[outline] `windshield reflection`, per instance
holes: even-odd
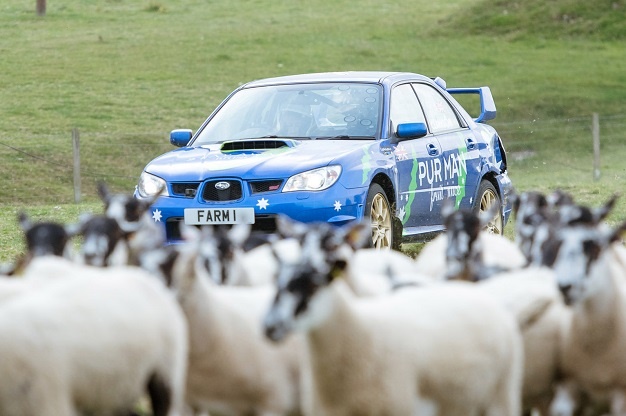
[[[204,128],[192,145],[197,146],[234,140],[260,138],[289,138],[300,139],[307,138],[364,139],[376,137],[380,121],[382,90],[377,84],[351,83],[318,83],[290,85],[255,87],[239,91],[231,97]]]

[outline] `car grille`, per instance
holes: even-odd
[[[192,198],[195,197],[199,184],[200,183],[172,183],[171,188],[172,186],[172,194],[179,196],[183,196]]]
[[[283,180],[267,180],[265,181],[256,181],[250,182],[251,194],[267,192],[276,191],[281,187]]]
[[[240,181],[236,180],[214,180],[205,182],[203,189],[202,198],[204,201],[211,202],[218,202],[233,201],[241,199],[243,195],[242,192],[242,185]],[[227,183],[230,185],[225,189],[216,189],[216,183]]]

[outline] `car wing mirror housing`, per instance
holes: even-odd
[[[422,122],[416,123],[404,123],[398,124],[396,131],[396,136],[400,139],[418,138],[425,136],[428,132],[426,124]]]
[[[170,132],[170,143],[177,147],[182,147],[187,146],[193,135],[192,130],[188,129],[177,129]]]

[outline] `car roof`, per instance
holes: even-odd
[[[404,72],[374,71],[348,71],[344,72],[330,72],[290,75],[256,80],[245,84],[241,88],[255,87],[267,85],[289,84],[319,82],[365,82],[385,84],[392,84],[398,81],[406,80],[410,79],[415,80],[427,80],[431,82],[433,81],[426,76],[414,73]]]

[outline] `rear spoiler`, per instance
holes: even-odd
[[[489,87],[470,88],[447,88],[446,91],[452,95],[459,94],[478,94],[480,101],[480,115],[473,120],[476,122],[483,122],[497,118],[496,117],[496,106]]]

